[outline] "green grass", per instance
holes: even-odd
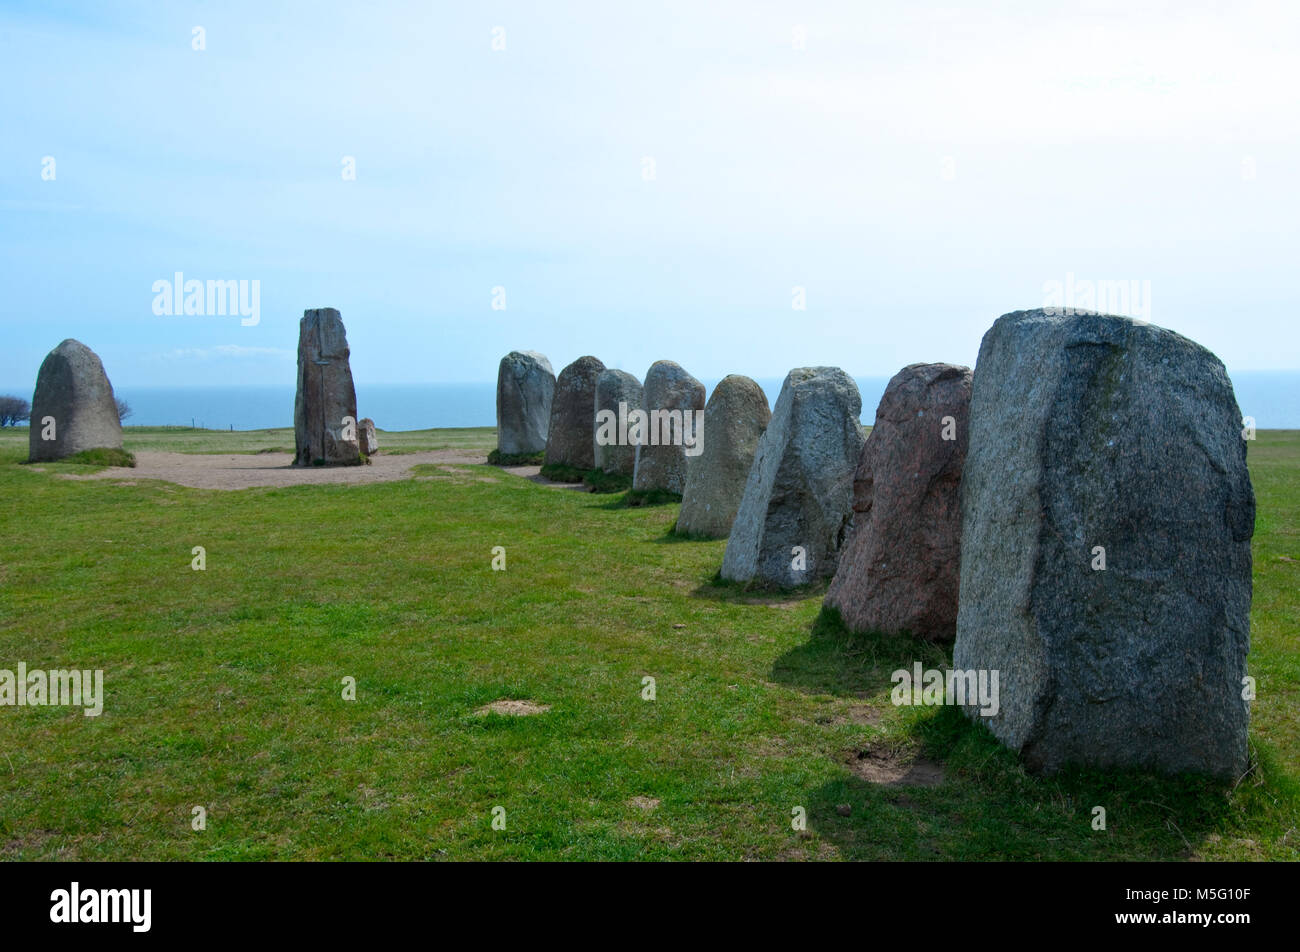
[[[96,467],[97,468],[115,467],[132,468],[136,466],[136,459],[132,453],[123,449],[111,448],[96,448],[82,451],[67,457],[59,462]]]
[[[1251,671],[1260,681],[1250,732],[1257,769],[1232,790],[1194,777],[1071,771],[1047,779],[1026,774],[1013,756],[951,710],[896,708],[888,700],[892,669],[948,661],[946,650],[900,638],[851,636],[821,604],[824,586],[779,595],[714,582],[726,543],[672,536],[677,505],[625,506],[595,494],[554,490],[483,465],[392,483],[207,491],[140,479],[66,480],[57,466],[25,467],[26,432],[0,435],[0,588],[0,666],[103,668],[105,713],[89,719],[73,708],[0,708],[0,857],[11,859],[1090,859],[1300,859],[1300,842],[1300,432],[1261,432],[1249,455],[1258,499]],[[286,430],[258,434],[127,429],[127,447],[217,453],[286,445]],[[942,763],[945,782],[925,789],[872,785],[851,769],[864,751]],[[487,429],[386,435],[396,448],[447,446],[488,453],[496,439]],[[474,716],[476,708],[505,697],[552,705],[533,717]],[[207,830],[190,829],[193,806],[208,808]],[[1091,830],[1092,807],[1107,808],[1107,831]],[[192,547],[206,547],[206,571],[191,570]],[[805,808],[807,831],[791,830],[793,808]],[[356,678],[357,700],[341,699],[343,678]],[[494,806],[506,808],[507,829],[491,829]],[[506,570],[492,571],[495,546],[505,547]],[[644,678],[655,678],[656,701],[642,700]],[[636,797],[658,799],[653,811],[632,804]]]

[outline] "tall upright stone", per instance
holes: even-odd
[[[696,411],[703,411],[705,406],[705,388],[698,380],[673,361],[661,360],[653,363],[646,375],[644,388],[645,408],[649,417],[647,441],[637,446],[632,488],[639,491],[661,490],[681,494],[685,487],[687,465],[686,444],[695,438]]]
[[[860,426],[861,398],[855,381],[839,368],[815,367],[793,369],[785,380],[770,421],[760,440],[725,552],[721,574],[724,579],[791,587],[832,575],[851,523],[853,475],[864,441]]]
[[[1038,310],[1004,314],[984,336],[974,374],[969,447],[962,479],[963,519],[959,613],[954,658],[956,668],[998,670],[1001,700],[995,717],[966,708],[1033,769],[1052,771],[1068,763],[1233,776],[1247,767],[1248,702],[1242,698],[1248,648],[1254,496],[1247,467],[1241,415],[1222,363],[1209,350],[1171,331],[1124,317],[1087,313],[1065,316]]]
[[[772,417],[767,398],[760,385],[744,375],[729,375],[720,382],[708,399],[703,418],[702,449],[698,456],[688,457],[687,475],[681,508],[675,529],[678,533],[716,538],[725,537],[729,534],[741,501],[760,438]]]
[[[593,450],[595,463],[594,467],[606,473],[632,477],[635,468],[636,445],[629,441],[620,441],[620,435],[625,435],[625,426],[620,428],[617,421],[624,420],[636,411],[644,411],[644,388],[634,375],[618,369],[606,369],[597,377],[596,390],[596,411],[598,415],[605,409],[615,415],[615,440],[601,442],[601,430],[598,426]]]
[[[544,452],[546,446],[556,380],[550,361],[542,354],[530,351],[513,351],[502,358],[499,367],[496,397],[496,408],[498,435],[498,451],[505,455],[528,455]]]
[[[294,412],[296,449],[294,463],[299,466],[318,465],[351,465],[360,463],[360,447],[357,435],[357,412],[355,390],[349,364],[350,353],[340,312],[333,308],[307,309],[301,319],[298,352],[297,387]]]
[[[65,339],[46,356],[39,369],[31,406],[29,438],[29,458],[32,462],[58,460],[86,450],[103,448],[122,449],[122,431],[114,393],[99,357],[83,343],[74,339]]]
[[[848,627],[856,631],[908,632],[926,640],[951,643],[956,635],[961,528],[960,481],[966,451],[972,374],[969,368],[942,363],[908,365],[891,379],[876,411],[874,426],[863,448],[854,477],[854,525],[825,600],[827,605],[838,609]]]
[[[585,472],[595,468],[594,452],[596,397],[596,380],[606,368],[600,360],[592,356],[583,356],[564,368],[556,381],[545,451],[544,464],[548,466],[568,466]]]

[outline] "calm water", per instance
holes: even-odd
[[[128,425],[193,425],[215,429],[260,429],[293,426],[294,387],[278,387],[174,388],[118,388],[118,395],[127,400],[134,410]],[[495,384],[357,385],[358,411],[361,417],[371,417],[380,429],[395,430],[495,425]],[[1258,428],[1300,428],[1300,371],[1263,372],[1233,374],[1234,389],[1243,414],[1254,417]],[[889,378],[885,377],[856,377],[863,399],[863,423],[870,423]],[[783,382],[779,379],[759,379],[760,384],[773,404]],[[703,380],[710,393],[717,380]]]

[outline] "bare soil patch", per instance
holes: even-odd
[[[869,782],[891,787],[931,787],[940,785],[945,778],[942,764],[922,758],[909,759],[905,752],[898,752],[882,746],[873,746],[861,750],[849,751],[845,759],[854,774]]]
[[[550,705],[537,703],[529,700],[519,699],[501,699],[483,706],[474,712],[476,716],[485,716],[489,713],[494,713],[505,716],[526,716],[540,714],[550,710]]]
[[[261,487],[326,484],[363,484],[406,479],[413,466],[424,463],[445,464],[485,464],[485,456],[455,448],[414,453],[373,456],[369,465],[292,467],[292,453],[226,454],[192,454],[143,451],[136,453],[136,468],[111,467],[89,475],[66,475],[72,479],[157,479],[200,489],[233,490]]]

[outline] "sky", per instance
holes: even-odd
[[[516,3],[3,2],[0,15],[0,391],[27,394],[45,354],[67,336],[93,347],[117,387],[293,383],[298,321],[307,307],[341,310],[359,384],[491,381],[509,349],[541,350],[558,369],[585,353],[641,376],[655,359],[672,358],[699,377],[779,378],[796,365],[837,365],[858,376],[888,375],[912,361],[974,363],[981,336],[1000,313],[1052,303],[1053,288],[1119,281],[1136,291],[1116,308],[1185,334],[1215,352],[1232,371],[1300,368],[1295,282],[1300,199],[1300,3],[762,3]],[[257,323],[233,315],[156,314],[156,281],[190,279],[258,282]]]

